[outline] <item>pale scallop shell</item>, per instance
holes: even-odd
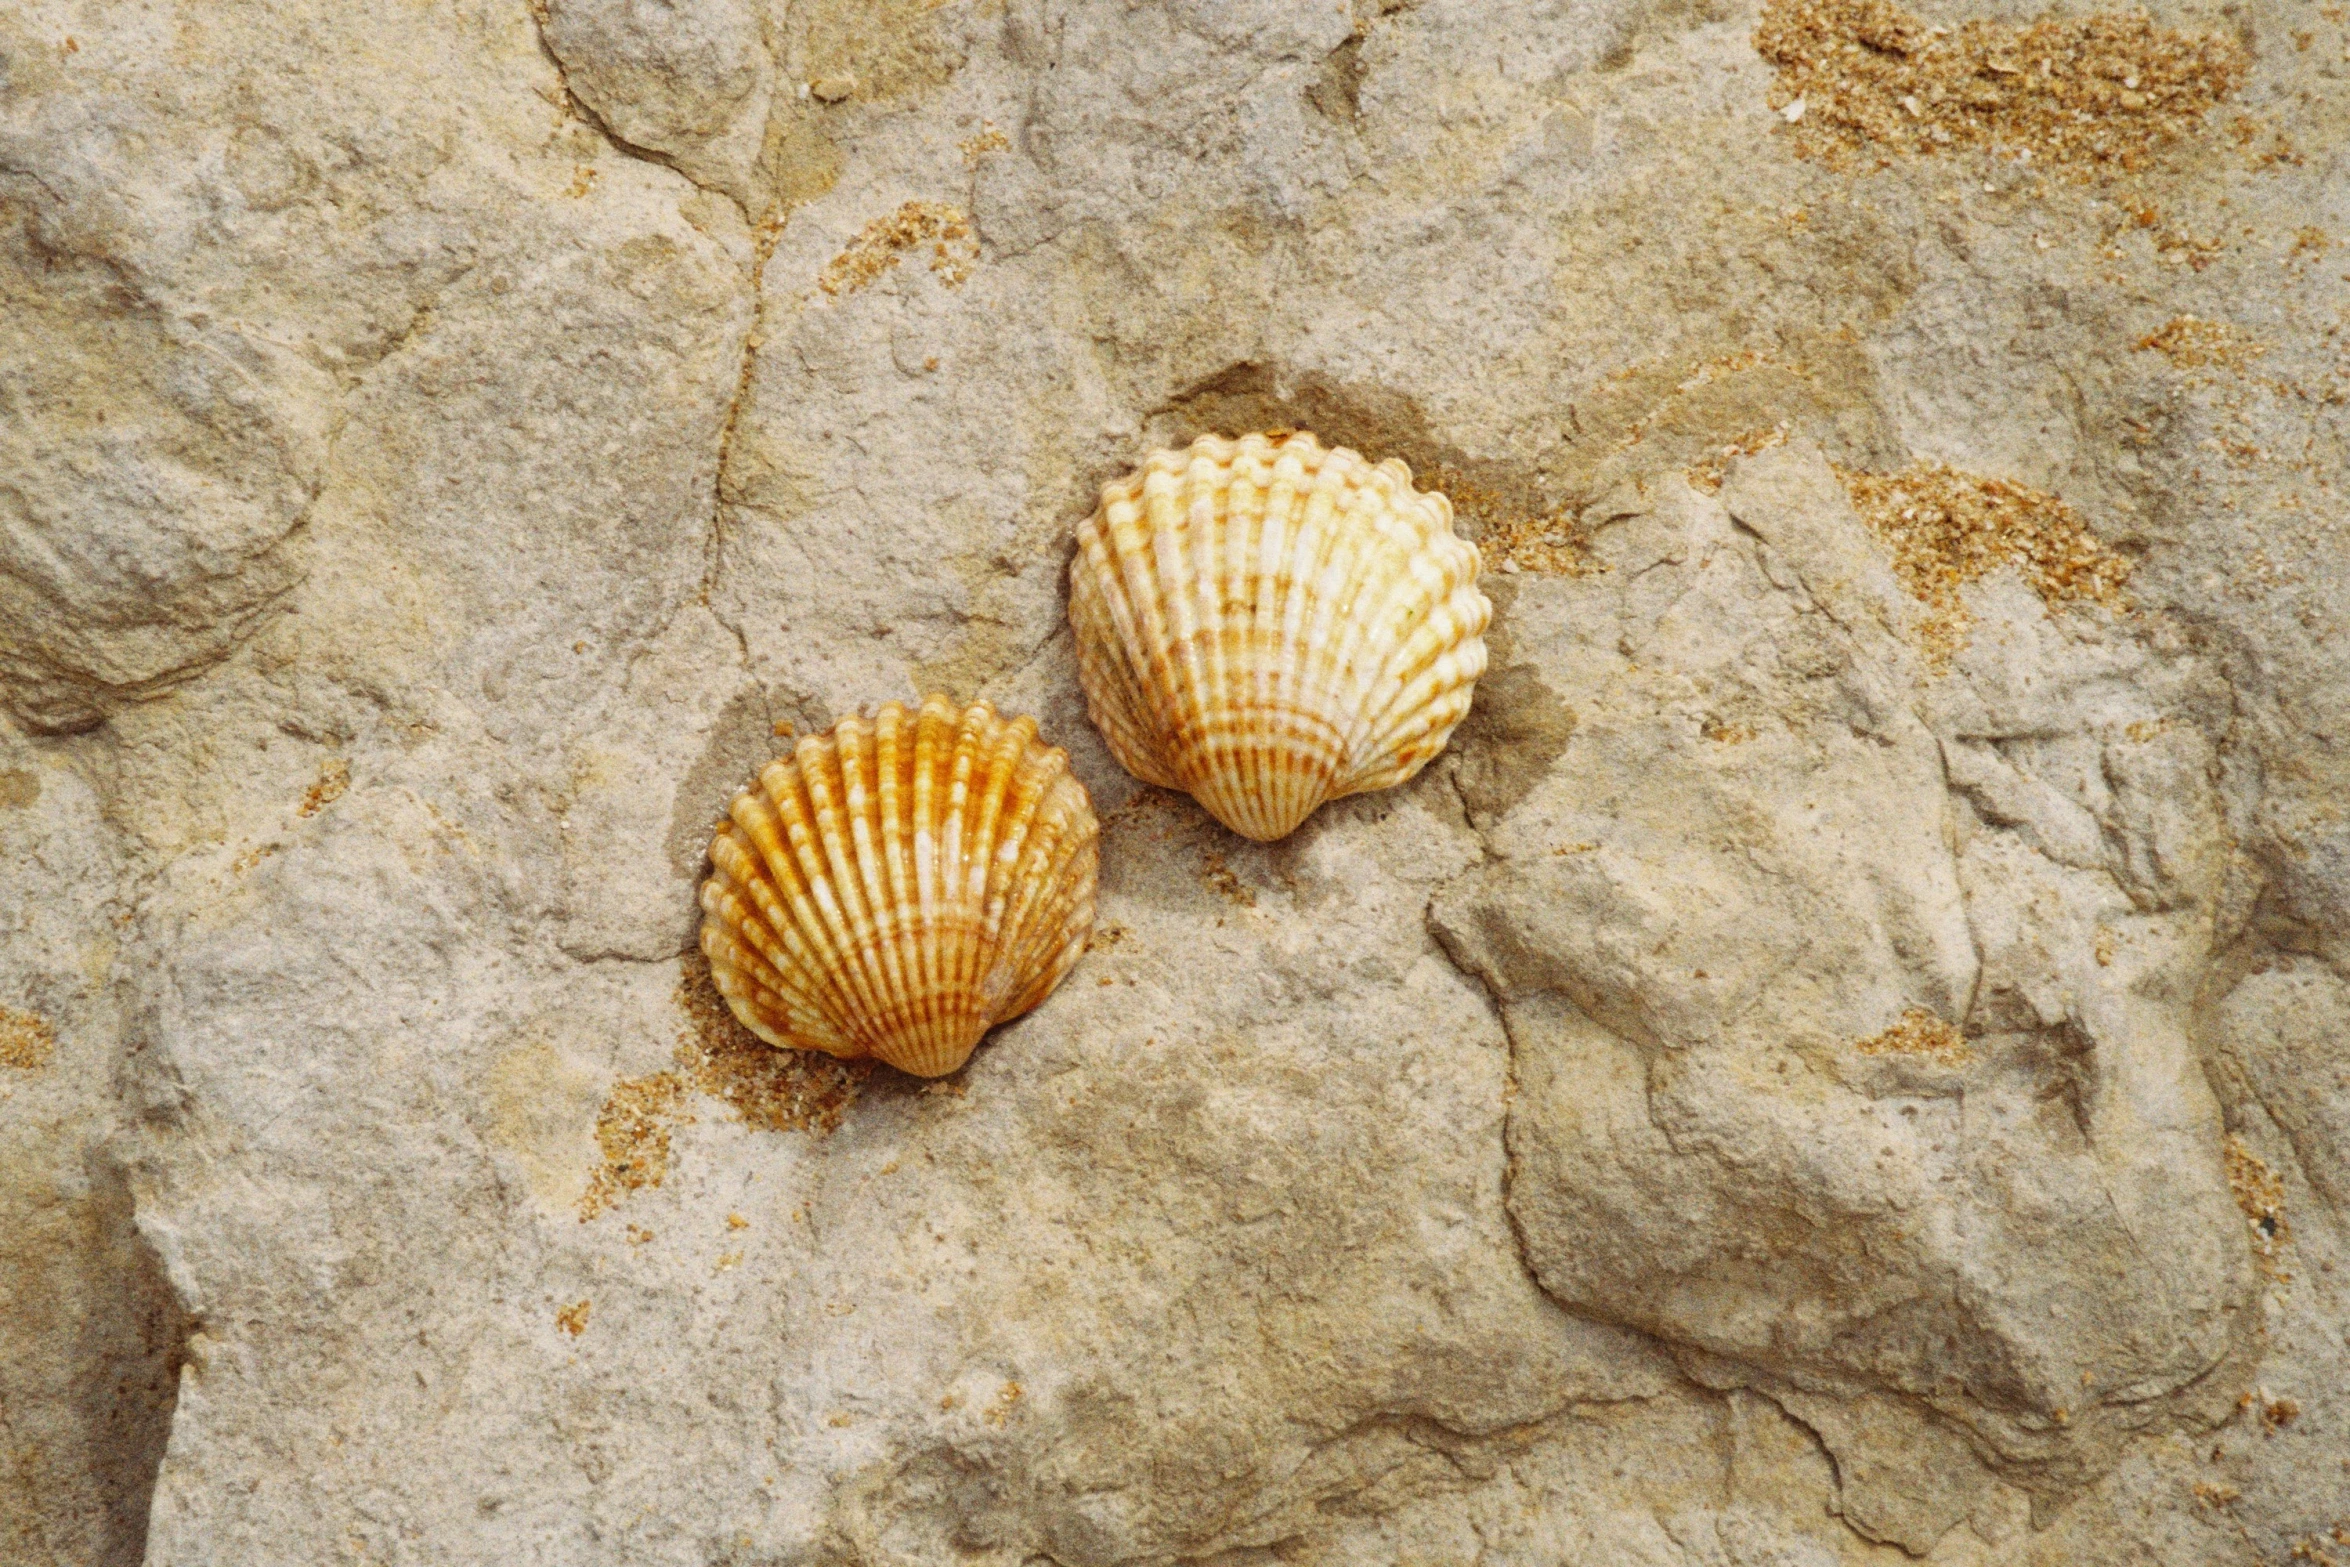
[[[1478,550],[1453,534],[1451,504],[1442,494],[1417,491],[1403,462],[1379,464],[1303,433],[1198,438],[1187,451],[1155,451],[1137,473],[1103,488],[1099,507],[1079,528],[1069,611],[1090,715],[1122,765],[1145,782],[1187,791],[1233,831],[1262,842],[1284,837],[1323,801],[1403,783],[1440,752],[1465,713],[1487,658],[1482,636],[1492,605],[1476,587]]]
[[[960,1068],[989,1027],[1027,1012],[1049,995],[1081,954],[1094,921],[1098,828],[1085,788],[1068,772],[1066,752],[1037,742],[1033,718],[1002,719],[983,701],[963,710],[935,694],[915,713],[889,702],[870,719],[850,715],[764,768],[754,786],[736,796],[710,847],[713,872],[701,888],[701,942],[718,989],[738,1019],[771,1045],[878,1059],[915,1075],[935,1077]]]

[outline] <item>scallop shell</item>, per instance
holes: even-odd
[[[1103,489],[1099,508],[1079,528],[1069,611],[1091,716],[1120,762],[1144,782],[1187,791],[1233,831],[1262,842],[1284,837],[1323,801],[1403,783],[1440,752],[1470,704],[1474,683],[1485,667],[1490,603],[1476,587],[1478,550],[1453,534],[1447,497],[1416,490],[1402,461],[1377,464],[1301,433],[1198,438],[1187,451],[1155,451],[1138,472]]]
[[[734,1016],[771,1045],[877,1059],[919,1076],[937,1077],[961,1067],[990,1026],[1028,1012],[1051,993],[1078,958],[1094,921],[1098,828],[1086,791],[1068,771],[1066,752],[1038,742],[1034,718],[1001,719],[985,701],[963,709],[934,694],[913,714],[893,701],[870,718],[844,716],[829,734],[807,736],[735,798],[710,847],[713,872],[701,887],[701,946]]]

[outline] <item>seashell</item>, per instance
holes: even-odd
[[[1069,773],[1065,751],[1039,743],[1033,718],[1004,720],[984,701],[964,709],[935,694],[914,713],[888,702],[870,719],[851,715],[763,768],[754,786],[737,794],[710,847],[713,872],[701,887],[701,948],[733,1014],[767,1043],[852,1058],[873,1057],[917,1076],[936,1077],[960,1068],[989,1028],[1033,1009],[1057,986],[1082,951],[1094,921],[1098,828],[1085,788]]]
[[[1069,611],[1091,718],[1122,765],[1144,782],[1187,791],[1233,831],[1262,842],[1284,837],[1323,801],[1404,783],[1440,752],[1469,707],[1492,605],[1476,587],[1478,550],[1453,534],[1447,497],[1416,490],[1402,461],[1377,464],[1299,432],[1197,439],[1187,451],[1155,451],[1136,474],[1104,487],[1098,508],[1079,528]]]

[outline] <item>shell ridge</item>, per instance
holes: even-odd
[[[843,931],[835,919],[830,868],[822,847],[822,804],[808,782],[811,766],[822,767],[831,746],[831,736],[804,740],[780,792],[769,781],[764,799],[783,829],[781,854],[770,860],[770,872],[791,874],[793,881],[795,922],[802,933],[822,954],[828,974],[838,983],[844,972]]]
[[[910,713],[899,703],[883,707],[877,732],[877,843],[883,880],[877,894],[889,912],[883,947],[901,1009],[924,1006],[933,993],[925,969],[930,943],[922,937],[931,925],[917,901],[910,858],[914,839],[910,777],[915,773],[923,720],[928,701]]]
[[[1180,777],[1179,731],[1172,724],[1172,663],[1165,649],[1174,634],[1161,597],[1150,526],[1141,520],[1164,492],[1163,482],[1156,493],[1147,486],[1133,504],[1111,514],[1110,525],[1118,562],[1118,579],[1132,612],[1137,638],[1130,651],[1137,669],[1137,685],[1145,699],[1145,732],[1160,738],[1159,751],[1169,769]]]
[[[793,767],[772,765],[762,773],[758,790],[736,796],[736,824],[749,834],[759,862],[764,891],[780,895],[782,902],[772,923],[777,935],[811,951],[816,960],[813,971],[837,988],[839,958],[831,932],[822,915],[816,884],[824,875],[812,852],[811,835],[815,812],[804,791],[800,772]]]
[[[958,716],[945,756],[948,784],[944,813],[946,847],[941,863],[941,910],[936,960],[945,990],[965,986],[968,894],[966,871],[970,856],[979,851],[973,842],[974,740],[976,714],[968,710]]]
[[[1275,481],[1285,489],[1286,532],[1281,573],[1283,589],[1279,671],[1280,697],[1266,709],[1267,738],[1265,763],[1251,790],[1253,808],[1238,828],[1253,838],[1262,836],[1290,812],[1295,750],[1302,724],[1298,716],[1313,701],[1314,671],[1310,638],[1323,537],[1312,503],[1311,472],[1300,474],[1297,455],[1285,453],[1281,467],[1289,472]]]
[[[1017,863],[1026,811],[1032,802],[1024,797],[1020,764],[1029,737],[1016,732],[1016,726],[991,735],[986,757],[988,782],[985,854],[975,854],[972,862],[974,927],[978,938],[974,955],[974,977],[983,980],[1002,939],[1004,913],[1010,872]]]
[[[1032,779],[1020,775],[1026,771],[1016,767],[1008,783],[1004,821],[983,926],[987,937],[979,979],[979,992],[986,1002],[990,1022],[1001,1020],[1003,1006],[1018,989],[1018,979],[1013,964],[1020,951],[1024,909],[1017,875],[1027,862],[1027,849],[1036,825],[1033,815],[1042,798]]]
[[[1280,724],[1285,688],[1278,664],[1279,638],[1268,638],[1265,629],[1280,602],[1283,562],[1295,519],[1294,491],[1284,500],[1276,494],[1281,453],[1288,443],[1273,443],[1260,436],[1242,442],[1249,458],[1252,527],[1242,546],[1252,564],[1253,575],[1245,602],[1250,612],[1245,631],[1249,650],[1250,677],[1242,696],[1238,742],[1229,768],[1236,778],[1254,781],[1246,792],[1257,793],[1276,776],[1279,766]],[[1251,823],[1251,837],[1263,829]]]
[[[753,1027],[767,1042],[786,1048],[815,1048],[834,1054],[854,1051],[854,1044],[842,1036],[824,1009],[811,1003],[804,994],[758,964],[755,954],[746,951],[722,927],[705,924],[701,944],[722,997],[739,997],[757,1007],[760,1012],[782,1015],[784,1024],[779,1029],[754,1020]]]
[[[1156,600],[1156,585],[1139,529],[1132,524],[1141,507],[1138,494],[1104,515],[1102,529],[1105,572],[1098,574],[1119,629],[1118,650],[1125,658],[1128,691],[1134,704],[1127,714],[1129,734],[1138,752],[1171,786],[1178,786],[1175,759],[1155,738],[1165,732],[1150,677],[1154,665],[1152,646],[1165,640],[1166,628]]]
[[[741,934],[738,944],[771,959],[785,956],[797,934],[766,876],[756,874],[758,863],[736,838],[728,837],[713,842],[714,875],[704,888],[705,908],[714,897],[725,901],[730,918]]]
[[[966,815],[974,784],[969,759],[972,747],[993,730],[993,710],[980,703],[959,711],[942,697],[932,697],[925,705],[930,721],[926,772],[942,771],[951,781],[945,797],[937,801],[939,853],[934,911],[927,916],[920,945],[926,970],[918,1030],[936,1059],[961,1058],[984,1030],[984,1024],[973,1027],[958,976],[965,962],[964,947],[969,938],[969,909],[958,871],[961,856],[973,848]]]
[[[1490,619],[1490,602],[1474,585],[1480,561],[1474,546],[1450,534],[1450,505],[1441,495],[1428,495],[1411,519],[1421,543],[1409,553],[1409,570],[1395,581],[1386,613],[1405,617],[1409,628],[1388,653],[1361,706],[1359,731],[1351,738],[1347,779],[1338,796],[1387,787],[1407,780],[1440,751],[1469,705],[1470,689],[1485,667],[1482,633]],[[1454,648],[1475,657],[1449,672],[1440,666],[1441,657]],[[1456,703],[1447,697],[1444,712],[1422,711],[1439,693],[1458,686]],[[1398,746],[1418,748],[1429,735],[1423,754],[1398,759],[1393,754]]]
[[[860,734],[855,748],[844,747],[844,782],[848,790],[858,895],[868,915],[868,933],[859,954],[876,990],[894,1016],[903,1015],[913,1000],[914,989],[908,982],[901,943],[897,938],[911,922],[902,904],[890,896],[886,846],[891,840],[888,817],[894,786],[895,749],[906,713],[900,703],[884,703]]]
[[[1011,807],[1006,813],[1006,828],[997,858],[998,884],[991,887],[990,900],[1002,899],[1002,917],[994,926],[999,947],[1015,943],[1022,928],[1021,923],[1040,889],[1025,881],[1025,873],[1035,867],[1039,846],[1048,841],[1053,825],[1046,813],[1055,774],[1050,755],[1031,751],[1013,761],[1009,792]]]
[[[1065,975],[1074,961],[1068,950],[1073,936],[1083,952],[1083,934],[1093,930],[1093,903],[1100,855],[1094,841],[1066,819],[1055,833],[1055,847],[1048,863],[1048,874],[1053,877],[1053,894],[1041,901],[1021,936],[1019,973],[1032,973],[1035,978],[1008,1000],[1002,1017],[1017,1017],[1036,1004],[1058,982],[1053,975]]]
[[[733,928],[724,930],[723,935],[730,964],[747,975],[764,980],[764,971],[771,971],[767,952],[755,938],[759,932],[754,929],[755,911],[747,907],[738,884],[731,883],[721,871],[705,884],[700,898],[705,911],[725,916]]]
[[[1120,764],[1142,781],[1162,787],[1179,787],[1176,777],[1163,761],[1141,715],[1148,711],[1147,698],[1142,695],[1133,667],[1122,659],[1107,659],[1100,662],[1080,661],[1080,675],[1093,681],[1096,692],[1088,697],[1088,712]]]
[[[986,907],[1001,852],[1001,838],[1011,772],[1034,734],[1030,720],[1001,723],[975,705],[964,738],[976,783],[969,796],[978,814],[970,835],[966,895],[950,930],[962,982],[941,996],[966,998],[961,1005],[942,1005],[931,1020],[929,1048],[946,1055],[968,1047],[995,1021],[992,999],[985,991],[997,948]]]
[[[1213,533],[1214,486],[1198,484],[1200,461],[1196,459],[1173,495],[1162,489],[1152,492],[1154,525],[1150,537],[1156,594],[1166,613],[1171,635],[1167,644],[1169,704],[1179,771],[1188,786],[1198,774],[1208,696],[1200,640],[1203,633],[1195,574],[1187,569],[1186,546],[1192,536]]]
[[[1378,707],[1378,721],[1367,738],[1367,747],[1384,747],[1411,730],[1413,712],[1429,703],[1439,689],[1459,692],[1458,709],[1443,726],[1447,734],[1467,712],[1469,687],[1485,672],[1487,655],[1481,634],[1490,618],[1490,601],[1466,584],[1429,611],[1425,625],[1395,658],[1391,672],[1396,688]]]
[[[1002,784],[995,758],[1004,737],[991,707],[975,703],[964,715],[956,740],[955,775],[960,782],[963,816],[957,882],[949,924],[942,946],[952,995],[974,996],[985,959],[985,932],[982,926],[986,883],[991,867]]]
[[[1290,779],[1296,725],[1289,718],[1310,700],[1306,630],[1311,607],[1316,561],[1321,545],[1308,494],[1301,494],[1299,479],[1304,477],[1302,454],[1286,442],[1274,478],[1283,516],[1279,636],[1282,655],[1276,663],[1276,697],[1266,705],[1266,758],[1255,784],[1264,805],[1248,813],[1247,821],[1228,823],[1252,838],[1265,838],[1290,811]]]
[[[1026,989],[1010,999],[1002,1016],[1007,1019],[1031,1009],[1075,960],[1068,952],[1069,933],[1076,928],[1090,933],[1099,855],[1094,839],[1082,832],[1082,789],[1065,773],[1055,780],[1042,814],[1050,820],[1049,847],[1043,852],[1032,880],[1042,888],[1031,900],[1033,906],[1023,919],[1016,968],[1038,974]],[[1077,937],[1082,952],[1083,937]]]
[[[1349,528],[1364,538],[1345,581],[1345,606],[1331,648],[1350,721],[1341,734],[1342,755],[1333,790],[1352,773],[1364,733],[1375,721],[1374,706],[1389,663],[1415,619],[1423,589],[1414,566],[1410,529],[1393,528],[1393,513],[1373,490],[1357,490],[1348,509]]]
[[[722,842],[732,851],[745,855],[779,891],[785,890],[784,876],[791,873],[789,842],[790,825],[770,800],[762,789],[740,791],[729,804],[728,819],[714,839],[713,863],[717,863],[715,847]],[[737,873],[737,880],[751,880],[747,870]],[[793,874],[790,886],[796,887],[799,879]]]
[[[1076,890],[1066,898],[1067,908],[1051,925],[1039,928],[1057,938],[1057,943],[1042,934],[1034,945],[1041,950],[1028,957],[1038,976],[1008,1002],[1001,1019],[1007,1022],[1032,1010],[1065,978],[1086,949],[1095,913],[1095,873],[1090,864],[1076,865],[1077,855],[1071,857],[1070,872],[1081,879]]]
[[[766,982],[768,971],[778,955],[763,951],[736,932],[754,933],[753,916],[739,901],[735,890],[743,886],[722,870],[704,885],[702,901],[706,914],[718,916],[717,922],[704,921],[701,946],[712,962],[714,978],[724,993],[731,983],[737,990],[749,991],[754,982]],[[787,1009],[795,1023],[815,1001],[784,981],[780,971],[774,971],[774,981],[765,987],[792,1003]],[[838,1032],[828,1026],[811,1032],[828,1037]],[[774,938],[778,933],[770,928],[765,933]]]
[[[1203,587],[1209,624],[1202,633],[1216,658],[1215,682],[1197,718],[1197,752],[1190,771],[1195,780],[1249,770],[1258,713],[1253,698],[1255,651],[1245,620],[1232,610],[1253,600],[1250,541],[1261,529],[1266,502],[1267,454],[1262,438],[1245,437],[1232,444],[1227,481],[1206,484],[1203,510],[1212,515],[1214,536],[1202,554],[1216,566],[1212,587]]]
[[[1332,624],[1343,595],[1349,552],[1336,501],[1345,466],[1326,457],[1314,474],[1314,483],[1304,496],[1298,576],[1297,693],[1285,730],[1272,819],[1261,824],[1278,835],[1287,832],[1327,796],[1329,781],[1343,757],[1326,751],[1312,727],[1322,714],[1345,711],[1329,649]]]
[[[950,918],[944,813],[947,806],[937,785],[940,758],[950,759],[958,727],[955,708],[941,696],[933,695],[920,708],[911,759],[914,797],[911,834],[916,876],[916,911],[926,933],[943,931]],[[935,935],[916,944],[918,981],[927,994],[938,997],[949,995],[952,982],[942,941]]]
[[[1396,556],[1400,568],[1387,573],[1384,593],[1361,617],[1365,624],[1378,628],[1378,643],[1363,650],[1375,655],[1363,658],[1363,677],[1355,698],[1355,722],[1348,736],[1347,773],[1357,773],[1365,766],[1390,715],[1416,669],[1414,649],[1432,634],[1429,622],[1437,607],[1436,589],[1444,585],[1440,575],[1432,586],[1421,559],[1408,546]]]
[[[1377,630],[1360,605],[1363,581],[1380,563],[1377,528],[1366,521],[1378,496],[1364,485],[1365,465],[1355,453],[1342,447],[1327,454],[1317,486],[1317,505],[1327,544],[1318,562],[1317,619],[1308,636],[1315,697],[1307,706],[1324,731],[1309,737],[1291,807],[1302,817],[1331,795],[1347,760],[1346,736],[1360,701],[1357,664],[1362,633]]]
[[[1152,765],[1139,716],[1141,696],[1132,670],[1139,636],[1107,534],[1104,513],[1098,513],[1080,526],[1077,552],[1070,565],[1072,623],[1084,629],[1076,639],[1080,668],[1086,686],[1089,712],[1122,764],[1140,775]],[[1104,486],[1104,507],[1114,503],[1116,486]]]
[[[1232,764],[1244,774],[1256,769],[1261,757],[1261,708],[1257,698],[1260,675],[1257,644],[1245,612],[1256,598],[1255,548],[1263,526],[1264,490],[1259,482],[1263,467],[1252,451],[1250,463],[1236,469],[1227,501],[1227,515],[1218,558],[1217,616],[1219,645],[1224,661],[1218,696],[1227,720],[1225,741]]]
[[[1050,929],[1048,898],[1060,889],[1067,824],[1063,814],[1067,800],[1060,787],[1067,776],[1065,754],[1056,749],[1029,753],[1020,764],[1023,801],[1017,858],[1008,870],[1006,907],[1000,926],[997,960],[1018,973],[1038,956],[1034,949],[1039,933]]]
[[[801,778],[814,811],[807,859],[822,868],[822,875],[810,875],[812,900],[829,936],[838,979],[857,1004],[847,1018],[876,1019],[884,1015],[884,999],[875,994],[861,953],[870,931],[855,891],[855,876],[847,843],[843,749],[851,742],[860,720],[848,716],[818,748],[819,766],[802,768]]]
[[[911,953],[909,982],[889,1023],[888,1039],[874,1048],[876,1056],[904,1070],[928,1076],[950,1068],[939,1063],[958,1060],[958,1021],[966,1010],[958,1006],[954,977],[957,947],[964,934],[963,904],[951,860],[968,845],[968,833],[956,809],[969,795],[969,777],[959,766],[969,730],[985,723],[981,714],[942,703],[934,710],[926,699],[925,708],[935,714],[924,739],[922,719],[917,720],[916,744],[926,748],[916,759],[943,768],[950,783],[940,809],[941,866],[935,898],[928,908],[913,910],[897,941]]]
[[[723,878],[724,890],[738,891],[756,907],[764,925],[777,933],[791,925],[790,912],[774,882],[764,850],[734,820],[728,820],[714,837],[710,857],[719,878]],[[735,802],[736,813],[747,813],[757,808],[746,795]]]
[[[1250,726],[1253,741],[1243,763],[1247,777],[1269,779],[1275,767],[1277,714],[1288,695],[1280,656],[1285,644],[1278,629],[1286,611],[1284,586],[1292,519],[1289,508],[1272,491],[1273,476],[1268,470],[1260,487],[1259,524],[1255,546],[1256,569],[1250,620],[1253,667]]]
[[[1188,574],[1197,603],[1194,638],[1201,667],[1200,718],[1203,742],[1214,747],[1228,747],[1231,737],[1225,730],[1236,711],[1232,698],[1225,615],[1224,540],[1234,525],[1235,502],[1242,494],[1246,479],[1238,477],[1232,485],[1203,487],[1194,510],[1194,537],[1189,541],[1193,560]]]
[[[864,997],[884,1024],[895,1016],[896,990],[889,973],[885,906],[876,894],[875,838],[876,723],[863,719],[836,726],[838,769],[835,780],[839,830],[824,840],[835,855],[836,895],[850,923],[852,941],[848,956]]]

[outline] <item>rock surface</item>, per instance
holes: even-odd
[[[0,1558],[11,1562],[1118,1563],[2280,1563],[2350,1559],[2350,639],[2344,526],[2350,40],[2342,18],[2285,1],[2039,21],[2021,7],[1214,0],[461,0],[434,7],[27,3],[0,30]],[[1493,666],[1450,753],[1404,789],[1326,807],[1289,841],[1256,847],[1120,773],[1086,723],[1062,616],[1070,533],[1096,488],[1158,442],[1282,425],[1405,461],[1449,492],[1494,575]],[[764,1053],[717,1008],[690,942],[708,823],[791,724],[934,688],[1038,714],[1104,817],[1102,932],[1066,987],[935,1086]]]
[[[2238,1345],[2252,1279],[2221,1157],[2222,1122],[2188,1034],[2227,848],[2205,741],[2165,719],[2208,699],[2195,674],[2019,592],[1986,600],[1957,668],[1931,682],[1896,632],[1910,608],[1823,461],[1783,448],[1739,461],[1717,497],[1668,479],[1652,503],[1600,507],[1595,576],[1535,581],[1510,596],[1510,654],[1552,689],[1583,695],[1570,742],[1522,799],[1466,787],[1489,857],[1438,897],[1435,928],[1499,996],[1517,1061],[1512,1206],[1538,1279],[1569,1307],[1704,1353],[1692,1373],[1745,1386],[1758,1371],[1849,1471],[1848,1444],[1909,1449],[1917,1474],[1845,1484],[1845,1516],[1864,1532],[1924,1550],[1966,1513],[1968,1450],[2029,1490],[2064,1493],[2111,1464],[2116,1437],[2151,1425],[2215,1419],[2213,1373]]]

